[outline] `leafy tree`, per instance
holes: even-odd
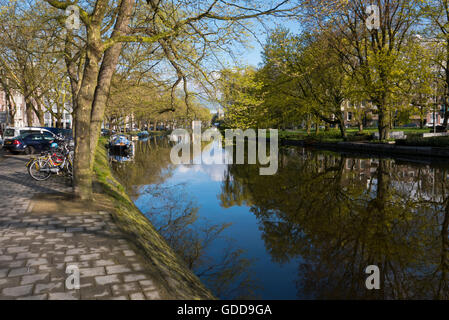
[[[72,3],[71,1],[47,0],[45,1],[56,9],[65,10],[72,5],[76,5],[79,9],[81,21],[85,29],[85,33],[81,33],[85,42],[85,62],[82,67],[82,79],[78,79],[78,89],[73,94],[76,98],[75,118],[76,144],[74,167],[74,188],[76,195],[83,199],[90,199],[92,195],[92,178],[93,154],[98,140],[101,124],[104,118],[107,98],[114,72],[118,63],[124,42],[142,43],[152,47],[156,45],[162,50],[165,59],[175,71],[176,79],[172,87],[172,102],[176,87],[182,83],[184,88],[186,105],[189,106],[189,96],[187,88],[188,73],[184,67],[186,64],[207,80],[207,74],[204,67],[207,59],[211,57],[217,48],[229,46],[233,41],[245,38],[248,28],[245,24],[247,20],[269,15],[287,16],[296,9],[296,5],[290,5],[288,1],[277,1],[272,5],[267,5],[262,1],[230,3],[218,0],[199,2],[194,8],[190,1],[156,1],[150,0],[145,3],[128,0],[115,1],[101,0]],[[181,42],[186,44],[177,46]]]
[[[330,125],[339,125],[342,136],[346,137],[344,118],[342,107],[343,101],[349,97],[348,77],[345,72],[344,62],[334,49],[327,33],[304,34],[298,36],[292,35],[286,30],[281,28],[272,32],[264,51],[264,66],[261,71],[264,75],[264,96],[267,106],[268,114],[279,119],[281,123],[288,119],[297,121],[305,115],[312,115],[319,121],[323,121]]]
[[[41,3],[36,4],[30,0],[24,3],[8,0],[6,4],[2,3],[2,11],[4,15],[0,28],[1,32],[0,66],[4,77],[2,81],[4,88],[11,100],[13,91],[21,93],[25,101],[28,125],[33,126],[33,116],[36,115],[41,125],[44,126],[44,113],[51,108],[43,103],[44,96],[51,90],[59,86],[51,83],[49,79],[61,79],[57,71],[61,56],[58,44],[58,37],[53,24],[46,22],[49,12],[47,7]]]
[[[262,85],[256,78],[258,72],[254,69],[250,67],[244,69],[224,70],[221,72],[220,85],[221,97],[220,101],[224,108],[226,116],[225,119],[225,126],[232,128],[238,128],[244,130],[258,127],[262,117],[263,111],[261,110],[263,101],[260,97],[260,92]]]
[[[260,78],[263,83],[263,94],[266,113],[265,117],[270,120],[270,124],[278,128],[286,128],[286,126],[294,126],[302,122],[310,111],[310,106],[308,102],[300,93],[300,84],[298,81],[298,74],[293,71],[291,67],[291,60],[295,51],[300,44],[294,36],[285,28],[278,28],[270,33],[268,37],[267,42],[262,53],[263,62],[263,66],[260,70]]]
[[[381,140],[388,138],[388,134],[391,123],[391,113],[398,90],[398,85],[407,75],[398,69],[400,60],[402,59],[407,36],[411,33],[413,27],[417,26],[421,15],[420,7],[421,1],[417,0],[379,1],[375,4],[379,7],[380,27],[369,29],[366,24],[370,17],[366,10],[373,2],[368,0],[358,1],[341,1],[331,2],[320,0],[305,2],[304,16],[315,26],[325,30],[330,29],[335,30],[334,47],[338,49],[338,53],[343,57],[351,68],[351,76],[359,80],[370,100],[376,106],[379,119],[378,124],[379,134]]]

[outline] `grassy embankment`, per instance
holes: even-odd
[[[407,146],[430,147],[438,147],[442,148],[449,147],[449,138],[448,136],[440,137],[435,137],[423,138],[422,135],[414,134],[409,134],[405,140],[396,140],[396,144],[398,145]]]
[[[96,153],[94,171],[96,175],[96,183],[100,188],[102,193],[107,199],[111,205],[113,217],[119,227],[128,237],[131,242],[146,256],[148,263],[147,267],[153,272],[153,279],[160,279],[158,286],[164,291],[163,298],[168,299],[215,299],[212,294],[201,282],[186,266],[182,260],[168,245],[164,239],[160,236],[152,225],[148,220],[133,203],[126,193],[122,185],[114,178],[109,166],[106,147],[107,138],[100,138]]]
[[[392,131],[403,131],[407,138],[406,140],[396,140],[397,145],[444,147],[449,147],[449,137],[444,137],[422,138],[422,133],[429,133],[431,129],[407,128],[396,128]],[[289,131],[282,131],[279,133],[280,139],[297,140],[302,140],[310,142],[322,142],[329,143],[342,142],[345,140],[341,137],[340,130],[332,129],[328,131],[321,131],[316,135],[313,131],[308,135],[305,130]],[[347,137],[346,141],[351,142],[363,141],[373,143],[379,143],[379,141],[372,139],[373,133],[377,132],[377,128],[364,129],[363,133],[359,133],[357,129],[347,129]],[[388,141],[394,141],[394,139],[392,139]],[[383,142],[388,142],[386,141],[380,141]]]

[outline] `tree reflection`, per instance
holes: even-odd
[[[121,182],[132,197],[134,198],[138,196],[140,187],[154,183],[160,183],[164,181],[170,176],[173,169],[170,159],[170,142],[168,138],[162,136],[158,137],[154,135],[149,142],[144,142],[140,141],[135,143],[135,154],[133,163],[127,163],[124,165],[115,165],[113,162],[112,166],[117,177]]]
[[[236,243],[229,239],[225,239],[227,244],[219,253],[212,249],[216,241],[223,238],[222,233],[230,224],[216,224],[198,216],[198,208],[194,201],[187,197],[187,193],[183,184],[171,185],[163,184],[167,179],[172,176],[175,166],[171,164],[170,158],[171,144],[167,138],[147,143],[137,143],[136,148],[134,162],[113,167],[117,176],[133,198],[141,202],[140,208],[167,242],[174,250],[217,297],[235,298],[237,299],[256,298],[255,292],[257,288],[248,271],[252,261],[244,257],[245,252],[237,247]]]
[[[285,149],[281,154],[278,174],[274,176],[259,176],[257,166],[231,166],[220,197],[223,206],[239,205],[245,202],[251,204],[251,211],[258,217],[266,248],[275,262],[284,263],[301,256],[303,261],[298,267],[298,296],[305,298],[340,299],[348,298],[365,299],[419,299],[448,299],[448,213],[449,206],[447,169],[397,163],[388,159],[375,160],[352,158],[327,152],[312,152],[301,149]],[[365,268],[370,265],[378,265],[382,273],[382,289],[370,291],[365,288]]]

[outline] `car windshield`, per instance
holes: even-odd
[[[39,131],[35,130],[20,130],[20,135],[25,134],[35,133],[39,133]]]
[[[4,135],[6,137],[13,137],[15,134],[15,130],[13,129],[6,129]]]
[[[29,133],[23,133],[16,137],[14,138],[18,139],[22,139],[26,138],[26,137],[31,135],[33,133],[27,132]]]

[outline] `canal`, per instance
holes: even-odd
[[[449,298],[448,280],[449,262],[449,165],[418,160],[379,158],[292,147],[280,149],[278,174],[271,176],[260,176],[258,165],[172,165],[170,159],[171,145],[166,137],[136,142],[134,158],[129,161],[116,157],[112,163],[115,172],[139,209],[143,212],[168,242],[217,297],[224,299],[378,299],[405,298],[414,299]],[[365,269],[372,264],[378,266],[381,272],[381,290],[367,290]],[[205,146],[203,152],[210,152],[212,146]]]

